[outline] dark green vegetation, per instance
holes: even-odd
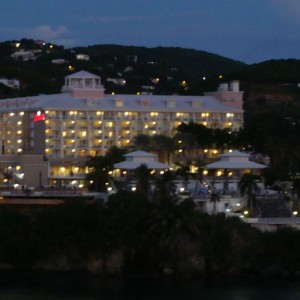
[[[170,194],[166,195],[164,189],[158,189],[157,194],[150,199],[137,192],[121,192],[114,195],[105,203],[72,199],[60,207],[35,209],[31,211],[13,208],[0,208],[0,261],[3,266],[7,265],[19,269],[93,270],[104,274],[125,275],[160,275],[166,273],[195,276],[208,275],[295,275],[300,269],[298,255],[300,248],[300,232],[289,229],[281,229],[274,233],[263,233],[242,222],[237,218],[225,218],[223,214],[211,216],[198,212],[190,200],[180,202]],[[168,179],[164,178],[157,186],[161,186]]]
[[[239,70],[245,64],[223,57],[202,51],[178,48],[150,48],[108,45],[97,45],[83,48],[65,49],[61,46],[46,44],[38,44],[31,40],[22,39],[17,49],[15,41],[0,42],[0,76],[10,78],[18,78],[21,82],[22,90],[9,93],[4,89],[0,88],[0,98],[28,95],[59,93],[64,81],[64,76],[81,70],[85,70],[101,76],[104,85],[107,93],[132,93],[143,92],[142,86],[154,86],[152,92],[156,94],[197,94],[214,89],[220,80],[218,76]],[[26,50],[37,50],[42,51],[36,54],[37,59],[25,61],[21,59],[15,60],[9,56],[20,49]],[[126,86],[121,86],[107,81],[107,78],[122,78],[126,80]],[[86,61],[76,59],[76,54],[88,54],[90,59]],[[64,59],[67,63],[59,64],[53,64],[52,59]],[[157,83],[152,82],[153,78],[160,78]],[[186,85],[181,85],[182,81],[186,81]],[[202,80],[205,75],[206,80]]]

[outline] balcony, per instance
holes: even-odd
[[[48,177],[51,179],[71,179],[75,180],[78,179],[82,179],[86,177],[86,173],[75,173],[71,175],[69,174],[61,175],[63,174],[52,174]]]

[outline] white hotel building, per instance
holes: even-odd
[[[105,94],[100,77],[83,71],[65,77],[65,84],[60,94],[46,95],[0,100],[0,184],[7,182],[7,174],[11,174],[9,180],[14,182],[31,186],[76,184],[83,184],[86,172],[85,163],[87,155],[104,155],[111,146],[123,147],[130,145],[135,135],[140,134],[146,134],[151,135],[160,134],[171,136],[176,132],[176,127],[182,122],[191,122],[200,123],[211,128],[231,128],[234,132],[243,126],[243,113],[242,104],[243,92],[239,91],[239,84],[236,80],[230,84],[221,84],[217,92],[208,93],[204,96],[117,95]]]

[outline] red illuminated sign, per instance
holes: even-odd
[[[40,112],[42,111],[38,111],[34,116],[34,122],[42,121],[45,120],[45,114],[43,113]]]

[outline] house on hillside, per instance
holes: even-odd
[[[87,61],[91,60],[90,59],[89,55],[85,54],[77,54],[76,57],[77,60]]]
[[[15,89],[20,89],[20,81],[18,79],[14,79],[0,78],[0,83],[10,88]]]
[[[19,51],[17,51],[12,54],[11,55],[12,58],[16,60],[21,59],[24,61],[34,60],[37,59],[37,53],[31,50],[26,51],[22,50]]]

